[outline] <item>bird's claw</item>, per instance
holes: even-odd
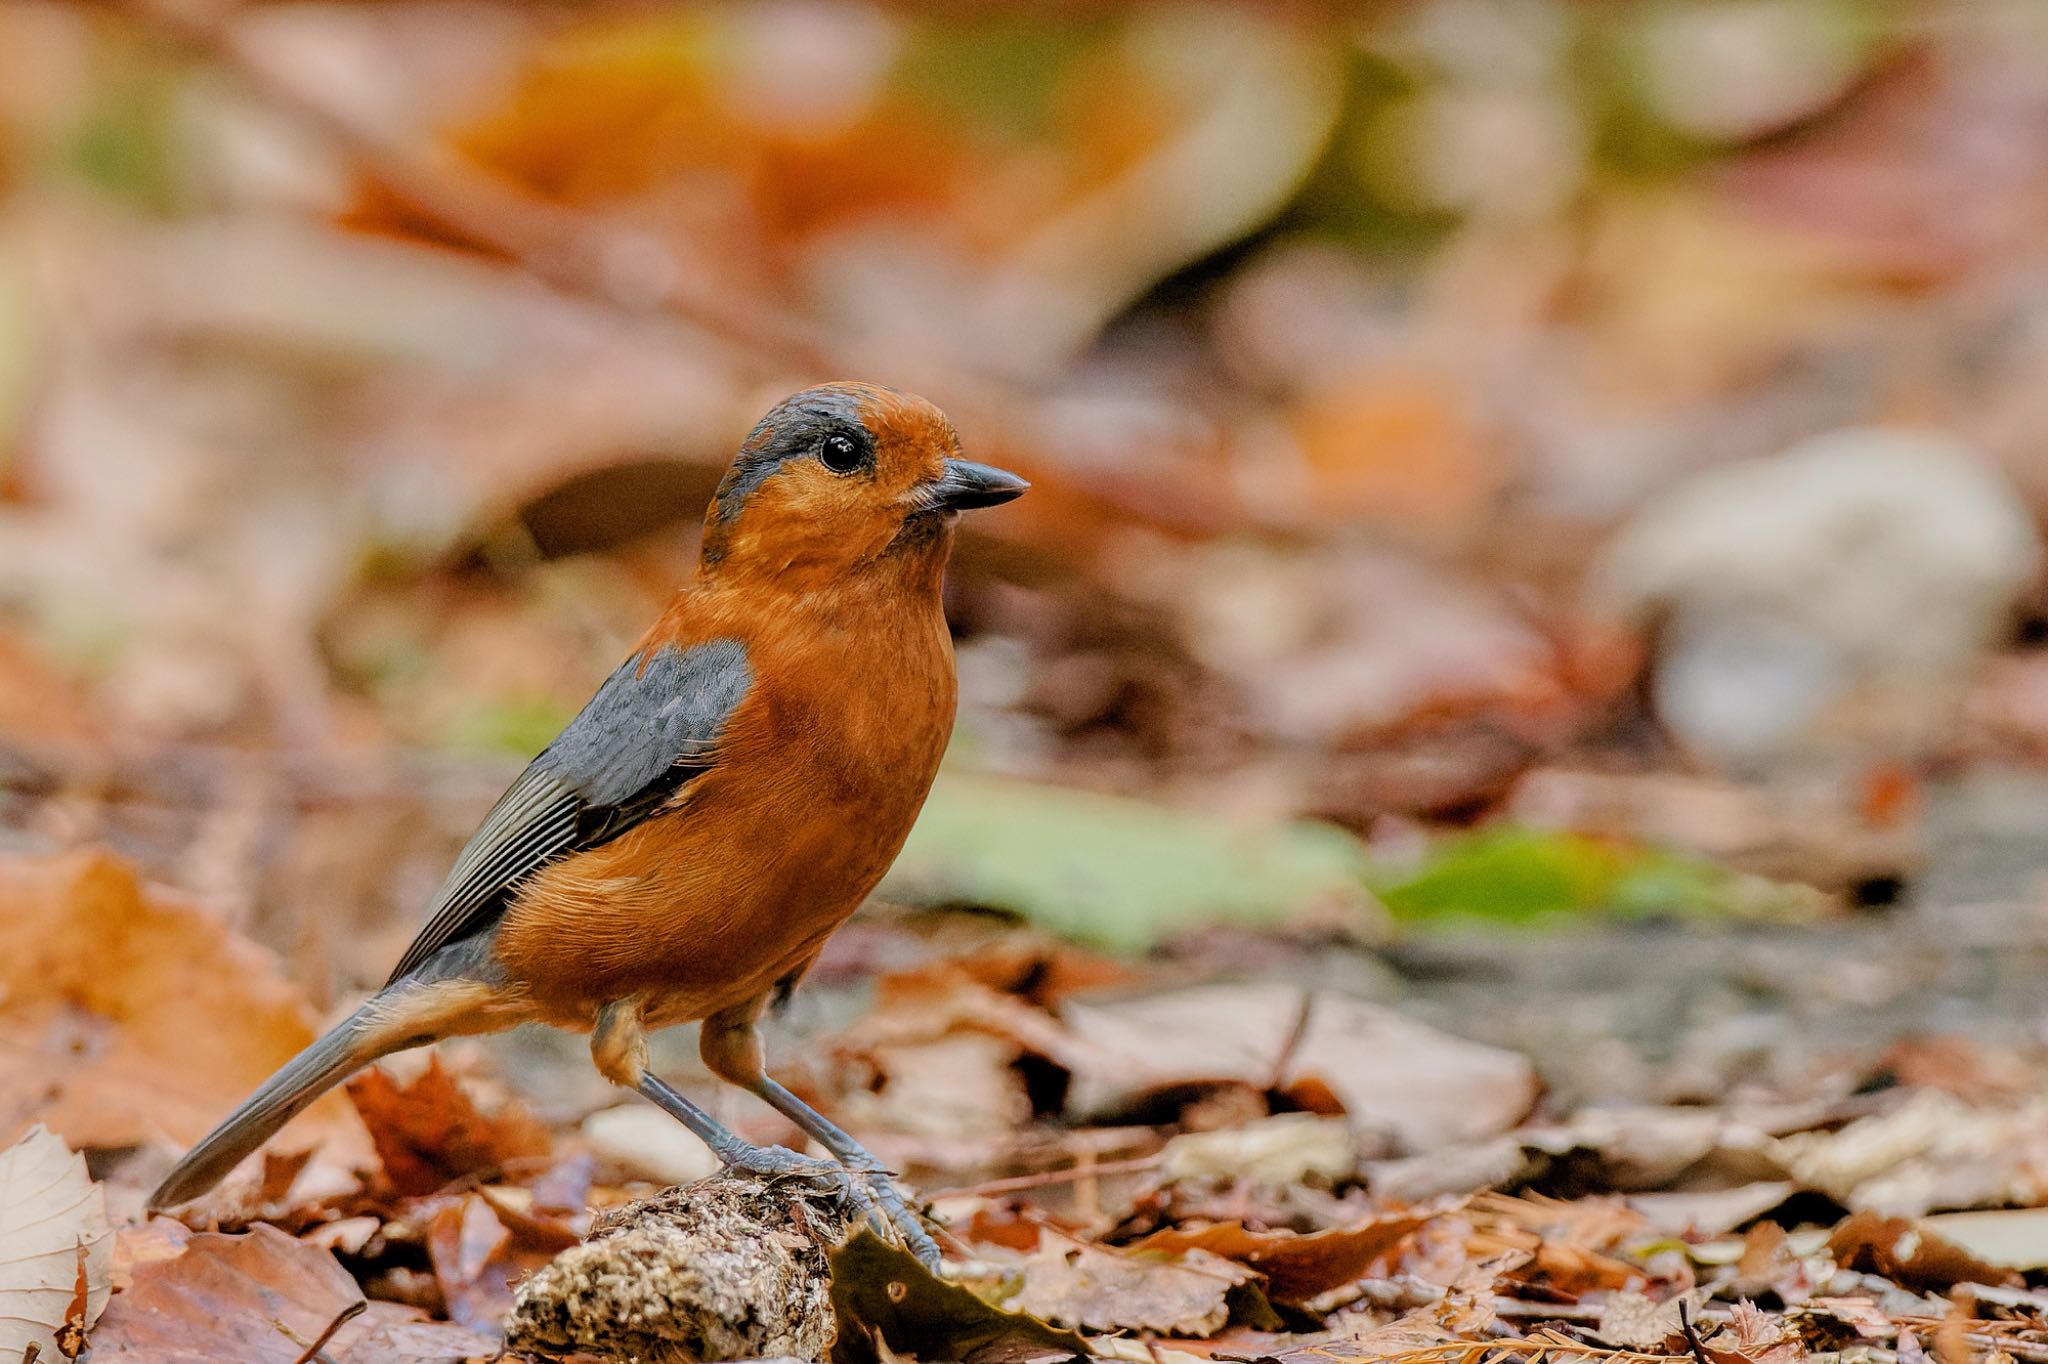
[[[884,1237],[894,1234],[927,1269],[937,1274],[942,1261],[941,1252],[919,1216],[886,1171],[876,1167],[852,1167],[835,1161],[807,1156],[783,1147],[754,1147],[729,1161],[727,1167],[763,1176],[804,1178],[831,1186]]]

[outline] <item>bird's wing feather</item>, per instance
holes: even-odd
[[[658,810],[682,784],[715,764],[717,742],[726,721],[748,693],[753,678],[744,647],[736,640],[720,639],[682,649],[666,645],[640,651],[615,670],[585,707],[505,792],[458,856],[431,907],[427,922],[394,969],[389,984],[411,973],[443,947],[486,928],[501,913],[508,889],[555,860],[596,846],[632,828]]]

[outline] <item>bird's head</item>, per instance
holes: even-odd
[[[957,511],[1009,502],[1029,486],[1014,474],[960,458],[958,436],[943,413],[920,397],[862,383],[835,383],[808,389],[781,402],[757,423],[722,481],[707,514],[703,551],[704,569],[724,575],[767,574],[795,582],[824,580],[895,559],[915,567],[944,560]]]

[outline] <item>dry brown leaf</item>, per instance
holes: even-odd
[[[498,1333],[513,1304],[515,1285],[581,1240],[572,1228],[512,1206],[508,1198],[480,1190],[450,1201],[433,1213],[426,1226],[427,1248],[451,1320],[480,1333]]]
[[[1022,1076],[1014,1065],[1020,1050],[1011,1040],[979,1033],[957,1033],[928,1042],[876,1046],[868,1055],[880,1084],[850,1090],[839,1103],[841,1117],[857,1129],[879,1129],[936,1140],[986,1141],[1009,1135],[1030,1122],[1032,1103]]]
[[[1607,1251],[1645,1230],[1645,1220],[1621,1199],[1609,1196],[1564,1200],[1531,1193],[1513,1197],[1497,1194],[1481,1194],[1472,1200],[1468,1209],[1476,1224],[1495,1231],[1510,1228],[1537,1235],[1547,1241],[1568,1244],[1581,1249]]]
[[[2010,1287],[2020,1286],[2023,1277],[2012,1270],[1986,1262],[1924,1224],[1907,1218],[1887,1218],[1872,1212],[1859,1212],[1846,1219],[1835,1229],[1828,1242],[1828,1251],[1842,1267],[1880,1274],[1910,1288],[1944,1291],[1960,1283],[1979,1283]]]
[[[84,1160],[44,1127],[36,1126],[0,1156],[0,1359],[15,1361],[34,1349],[54,1361],[60,1351],[70,1357],[109,1300],[112,1246],[103,1190],[90,1179]]]
[[[152,1364],[294,1364],[344,1313],[357,1312],[337,1329],[322,1354],[336,1364],[387,1364],[401,1360],[450,1360],[494,1353],[497,1343],[451,1325],[425,1322],[417,1312],[386,1303],[365,1304],[361,1290],[330,1254],[261,1224],[245,1235],[197,1234],[177,1258],[136,1266],[133,1285],[116,1298],[93,1335],[94,1358]]]
[[[1869,1298],[1818,1296],[1810,1299],[1797,1309],[1800,1313],[1824,1315],[1847,1326],[1859,1337],[1874,1340],[1891,1339],[1899,1333],[1899,1327]]]
[[[1219,1330],[1235,1316],[1256,1325],[1278,1325],[1257,1286],[1258,1274],[1242,1265],[1196,1248],[1175,1259],[1114,1251],[1073,1242],[1045,1245],[1025,1262],[1023,1285],[1008,1306],[1053,1323],[1093,1331],[1144,1330],[1184,1336],[1204,1336]]]
[[[1311,1112],[1343,1112],[1360,1131],[1391,1140],[1403,1151],[1421,1151],[1504,1132],[1525,1116],[1537,1097],[1538,1082],[1531,1064],[1521,1055],[1449,1035],[1366,1001],[1329,993],[1311,996],[1284,984],[1206,986],[1112,1004],[1068,1006],[1063,1015],[1072,1041],[1058,1058],[1075,1072],[1067,1106],[1080,1119],[1128,1108],[1148,1094],[1181,1086],[1234,1082],[1286,1091]]]
[[[183,1222],[171,1217],[157,1216],[139,1225],[122,1227],[115,1234],[111,1268],[111,1283],[116,1290],[124,1291],[131,1285],[135,1271],[142,1266],[176,1258],[183,1254],[194,1232]]]
[[[1732,1304],[1726,1324],[1702,1344],[1711,1364],[1799,1364],[1806,1356],[1805,1347],[1783,1318],[1764,1312],[1746,1299]]]
[[[494,1114],[485,1114],[435,1057],[431,1057],[426,1068],[401,1088],[380,1068],[373,1068],[349,1082],[346,1091],[368,1131],[387,1176],[400,1195],[430,1194],[465,1176],[502,1170],[509,1161],[547,1156],[551,1143],[547,1131],[520,1104],[508,1101]]]
[[[312,1011],[299,991],[285,980],[273,955],[240,937],[199,907],[140,885],[132,868],[107,854],[85,852],[50,858],[0,861],[0,938],[12,949],[0,957],[0,1141],[19,1133],[32,1116],[79,1147],[118,1148],[168,1137],[192,1142],[314,1036]],[[314,1129],[331,1135],[354,1128],[343,1106],[327,1102],[311,1111]]]
[[[1625,1290],[1610,1294],[1603,1306],[1594,1332],[1603,1340],[1621,1348],[1663,1351],[1674,1341],[1682,1340],[1687,1312],[1696,1316],[1700,1303],[1700,1294],[1682,1293],[1661,1301],[1655,1300],[1640,1292]]]
[[[1438,1213],[1429,1211],[1384,1215],[1354,1226],[1306,1235],[1287,1230],[1251,1231],[1238,1222],[1163,1229],[1134,1244],[1132,1250],[1183,1253],[1199,1249],[1245,1265],[1265,1275],[1272,1300],[1298,1306],[1359,1278]]]
[[[1437,1320],[1430,1309],[1423,1309],[1354,1336],[1269,1355],[1273,1364],[1378,1364],[1382,1361],[1411,1356],[1426,1360],[1438,1359],[1440,1351],[1457,1348],[1463,1343]],[[1483,1348],[1493,1348],[1490,1341]]]

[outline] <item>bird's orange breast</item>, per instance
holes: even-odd
[[[956,700],[951,645],[934,596],[878,593],[872,598],[754,613],[706,600],[656,628],[679,642],[734,633],[746,643],[755,684],[728,720],[709,771],[683,788],[673,807],[607,843],[546,867],[520,885],[498,932],[492,955],[538,1017],[561,1025],[587,1026],[595,1009],[615,999],[638,998],[651,1022],[689,1021],[756,997],[810,962],[825,939],[870,893],[900,849],[928,791],[950,732]]]

